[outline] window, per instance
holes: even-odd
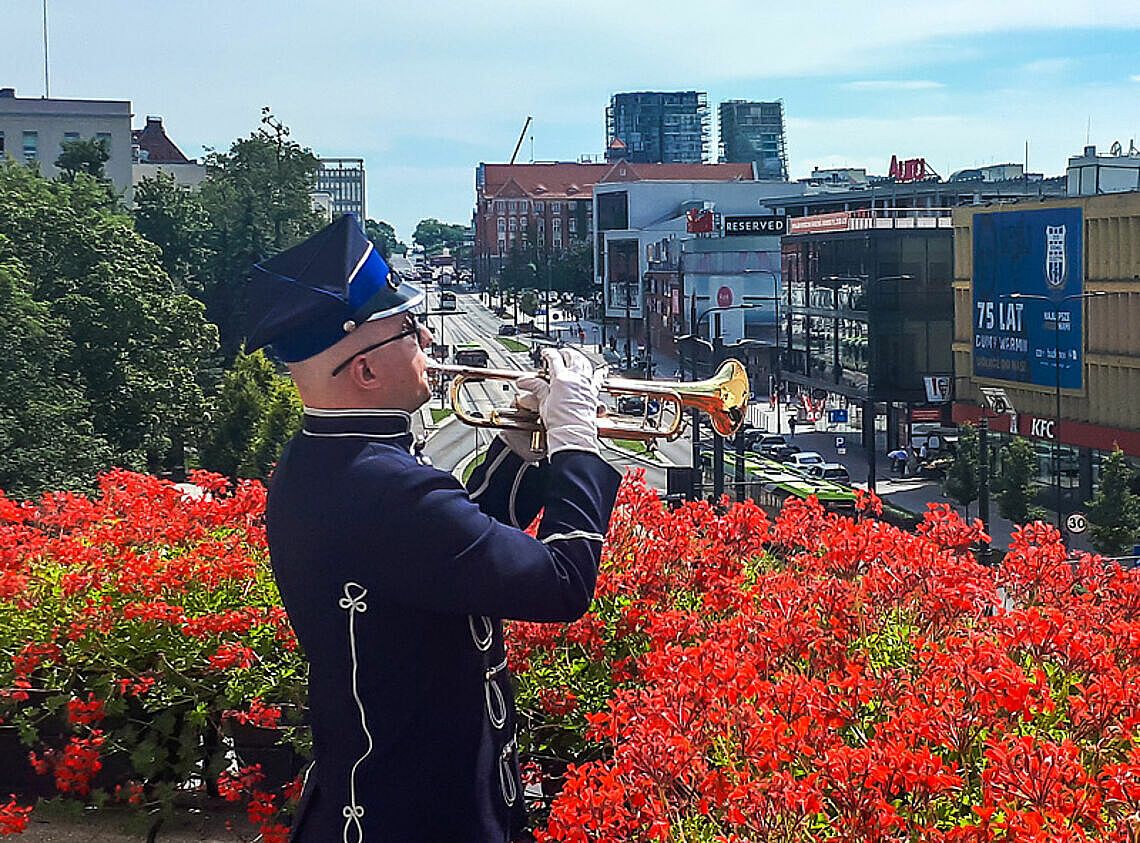
[[[509,220],[509,231],[513,232],[517,231],[518,227],[518,222],[517,217],[512,216]]]
[[[502,235],[506,230],[506,218],[501,216],[497,218],[497,230],[498,234]]]
[[[577,205],[576,200],[569,200],[567,203],[568,210],[572,211],[576,209]]]
[[[95,140],[103,143],[105,149],[109,156],[112,154],[112,137],[110,133],[101,132],[95,134]]]
[[[554,218],[552,222],[553,232],[555,238],[561,238],[561,222],[562,222],[560,218]]]
[[[38,160],[38,132],[34,131],[25,131],[23,134],[23,154],[25,161],[29,162]]]
[[[562,205],[561,201],[551,202],[551,207],[552,213],[556,214],[560,214],[562,211]]]
[[[535,201],[535,211],[540,214],[544,212],[544,202],[540,201]]]
[[[628,229],[628,195],[625,190],[599,194],[597,198],[598,212],[597,231]]]
[[[576,218],[572,217],[568,219],[568,229],[569,233],[573,234],[577,233]]]
[[[78,132],[65,132],[63,138],[64,143],[78,141],[80,137]]]
[[[555,232],[553,240],[553,247],[556,249],[562,249],[562,241],[560,233]]]
[[[501,236],[498,240],[498,252],[501,254],[506,251],[506,240]]]
[[[0,130],[0,160],[3,160],[5,156],[5,137],[4,133]]]

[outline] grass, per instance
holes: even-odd
[[[656,461],[657,459],[656,453],[647,446],[645,442],[638,440],[614,439],[611,441],[614,446],[621,448],[639,456]]]
[[[444,419],[453,414],[454,411],[450,408],[430,408],[433,424],[439,424]]]
[[[483,463],[486,457],[487,451],[483,451],[483,452],[471,460],[465,467],[462,473],[462,481],[464,485],[467,485],[471,475],[478,466]]]
[[[528,351],[529,347],[528,345],[508,337],[496,337],[496,340],[509,351],[516,352]]]

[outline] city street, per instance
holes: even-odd
[[[527,346],[528,351],[510,351],[497,339],[499,326],[512,322],[497,318],[476,293],[458,293],[455,315],[427,317],[436,342],[454,347],[459,344],[474,343],[488,351],[489,367],[530,371],[535,369],[529,355],[530,338],[524,334],[509,338]],[[430,408],[441,408],[440,398],[436,397],[420,412],[420,428],[427,437],[425,452],[437,467],[449,471],[459,471],[476,452],[486,448],[494,433],[488,430],[479,430],[449,417],[436,426],[431,420]],[[687,435],[672,442],[661,443],[655,459],[636,457],[628,451],[603,440],[603,457],[623,472],[631,468],[645,468],[647,483],[656,488],[665,489],[667,465],[690,465],[691,445]],[[509,406],[513,398],[513,389],[500,382],[488,381],[468,388],[473,408],[485,413],[490,406]],[[577,334],[576,323],[557,318],[565,314],[556,307],[552,314],[551,331],[563,330],[569,336]],[[571,343],[582,350],[596,365],[604,365],[596,345]],[[428,288],[429,313],[437,311],[439,289]],[[582,322],[589,336],[593,324]],[[540,323],[545,328],[545,319],[539,316]]]

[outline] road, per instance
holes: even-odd
[[[488,351],[491,367],[527,371],[534,369],[526,351],[510,351],[497,340],[499,327],[504,323],[480,299],[477,293],[457,293],[457,311],[444,316],[428,315],[428,322],[438,343],[452,346],[474,342]],[[436,466],[444,470],[453,471],[477,450],[485,449],[494,435],[493,431],[478,430],[456,420],[442,425],[429,436],[425,451]],[[690,465],[691,445],[685,436],[675,441],[662,444],[655,464],[633,458],[627,451],[603,441],[602,456],[621,471],[634,467],[645,469],[647,482],[655,488],[666,489],[666,465]],[[491,406],[508,407],[513,399],[514,390],[501,382],[487,381],[471,385],[467,391],[469,407],[485,414]],[[564,328],[569,332],[575,323],[557,318],[564,315],[556,308],[552,314],[551,329]],[[438,311],[438,290],[428,290],[428,312]],[[603,362],[591,344],[581,348],[597,366]],[[513,338],[529,346],[526,336]],[[435,398],[430,406],[439,407],[440,398]]]

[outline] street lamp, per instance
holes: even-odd
[[[1053,432],[1053,449],[1056,520],[1058,531],[1063,533],[1063,527],[1060,454],[1061,407],[1061,374],[1059,342],[1060,328],[1059,313],[1054,309],[1053,318],[1054,348],[1053,366],[1055,373],[1055,420]],[[1068,302],[1100,297],[1109,295],[1108,291],[1091,291],[1059,297],[1054,297],[1038,294],[1030,294],[1015,292],[1007,296],[1012,299],[1040,301],[1056,305]]]

